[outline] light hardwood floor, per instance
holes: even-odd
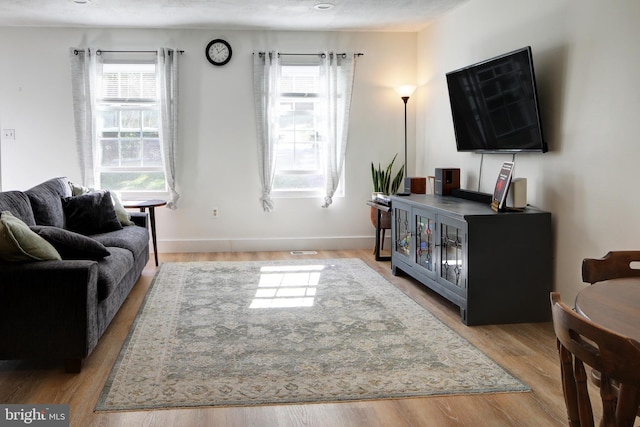
[[[95,413],[94,408],[101,390],[119,352],[157,268],[151,260],[125,303],[85,364],[80,374],[65,374],[61,362],[0,361],[0,403],[63,403],[70,404],[71,426],[218,426],[222,427],[257,426],[263,427],[280,426],[394,426],[558,426],[567,425],[553,330],[550,323],[501,325],[467,327],[461,323],[458,309],[408,277],[391,275],[389,262],[376,262],[369,250],[319,251],[317,255],[292,256],[289,252],[160,254],[160,262],[220,260],[240,261],[247,260],[318,258],[361,258],[396,286],[532,388],[532,392],[397,399],[340,403],[166,410],[130,412]]]

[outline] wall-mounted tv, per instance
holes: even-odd
[[[547,145],[543,136],[532,56],[531,47],[525,47],[515,51],[447,73],[446,75],[457,147],[458,152],[498,153],[547,152]]]

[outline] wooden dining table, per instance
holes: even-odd
[[[588,286],[578,293],[575,302],[575,311],[597,324],[640,342],[640,277],[629,278],[613,279],[601,282]],[[591,369],[591,378],[596,384],[600,384],[600,374],[597,370]],[[640,406],[636,412],[640,417]]]
[[[575,308],[577,312],[586,317],[595,323],[640,342],[640,277],[615,279],[600,282],[586,287],[577,295],[575,302]]]

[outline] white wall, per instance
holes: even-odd
[[[16,141],[2,141],[0,148],[2,189],[24,189],[52,176],[79,177],[74,141],[68,54],[68,47],[92,45],[106,49],[144,49],[164,45],[186,50],[181,59],[180,210],[158,209],[159,251],[304,249],[372,246],[374,235],[365,201],[371,191],[369,161],[384,162],[403,150],[403,105],[391,87],[415,81],[421,85],[408,104],[410,159],[415,152],[415,162],[408,165],[411,176],[431,175],[435,167],[460,167],[463,187],[477,189],[480,172],[480,155],[456,153],[445,81],[445,72],[527,45],[532,46],[549,153],[516,156],[516,175],[528,178],[528,203],[552,212],[554,225],[555,288],[569,301],[581,287],[580,266],[582,258],[603,255],[609,250],[640,249],[640,203],[636,185],[640,180],[638,131],[640,98],[638,41],[640,37],[640,3],[635,0],[540,0],[532,3],[503,0],[476,0],[464,4],[419,33],[365,33],[150,30],[0,28],[0,128],[16,128]],[[260,208],[251,81],[251,51],[270,48],[306,53],[326,49],[362,51],[356,72],[348,157],[346,197],[323,210],[319,199],[276,200],[276,212],[264,213]],[[219,36],[228,39],[234,48],[234,59],[220,70],[207,64],[202,51],[208,41]],[[491,193],[500,164],[512,156],[485,156],[480,190]],[[209,210],[214,206],[220,208],[220,219],[210,219]]]
[[[640,98],[638,41],[640,37],[640,2],[633,0],[541,0],[533,2],[515,2],[508,0],[483,0],[466,3],[432,25],[418,35],[418,99],[416,174],[431,175],[435,167],[460,167],[463,188],[478,189],[480,155],[456,152],[445,78],[446,72],[528,45],[532,46],[544,127],[550,150],[547,154],[516,155],[516,176],[528,178],[528,203],[552,212],[554,225],[555,287],[569,303],[581,287],[581,260],[586,257],[600,257],[610,250],[640,249],[640,195],[636,189],[640,179],[640,143],[638,139]],[[480,190],[491,193],[501,164],[512,156],[485,155]]]
[[[397,153],[403,153],[403,104],[392,88],[401,84],[415,81],[417,33],[262,32],[258,31],[66,29],[39,28],[0,28],[0,128],[16,129],[16,140],[0,143],[2,190],[25,189],[51,177],[64,175],[79,182],[80,173],[75,148],[68,48],[78,46],[92,46],[104,49],[153,49],[161,45],[186,50],[180,59],[180,142],[178,174],[180,199],[179,210],[157,209],[159,251],[275,250],[373,247],[374,229],[369,219],[369,207],[364,204],[371,194],[370,161],[386,163]],[[346,168],[346,198],[336,198],[329,209],[321,209],[322,199],[276,199],[274,212],[264,213],[259,201],[261,190],[257,170],[257,156],[252,88],[252,50],[278,49],[283,52],[315,53],[324,50],[342,51],[351,50],[364,53],[357,61]],[[229,40],[234,50],[230,64],[220,68],[211,66],[204,57],[204,48],[210,40],[219,37]],[[415,109],[409,105],[409,144],[414,145]],[[212,206],[219,209],[220,217],[214,220],[210,214]]]

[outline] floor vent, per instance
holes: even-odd
[[[291,251],[290,254],[293,255],[317,255],[317,253],[316,251],[308,250],[300,250],[296,251]]]

